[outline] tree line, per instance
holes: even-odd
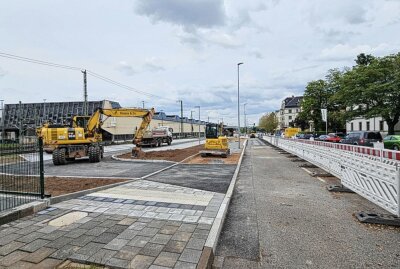
[[[356,65],[350,68],[348,67],[341,69],[330,69],[324,79],[315,80],[308,83],[305,90],[302,103],[302,110],[292,124],[303,129],[309,128],[309,122],[313,120],[316,131],[325,130],[325,123],[321,118],[321,108],[326,108],[328,111],[328,129],[333,131],[338,130],[345,129],[345,122],[358,117],[371,118],[380,116],[385,120],[388,126],[388,134],[394,134],[394,127],[399,122],[400,116],[400,53],[388,55],[389,56],[377,57],[360,53],[355,60]],[[260,119],[260,127],[266,128],[261,124],[265,124],[267,117],[270,114],[264,116]]]

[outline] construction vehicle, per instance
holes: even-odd
[[[201,150],[200,153],[201,157],[204,157],[212,155],[216,156],[220,156],[224,158],[226,158],[230,153],[229,145],[228,142],[228,138],[224,135],[223,134],[224,130],[223,129],[223,123],[219,124],[211,123],[207,123],[205,132],[206,138],[206,142],[204,148],[204,150]]]
[[[88,157],[90,162],[99,162],[103,156],[104,150],[102,143],[102,138],[101,127],[103,123],[102,119],[102,115],[109,117],[141,117],[142,121],[140,126],[136,132],[133,141],[135,145],[140,144],[142,138],[145,130],[149,125],[154,113],[154,108],[150,109],[132,108],[104,109],[99,108],[92,116],[74,116],[69,126],[54,126],[46,124],[36,132],[43,137],[46,148],[53,149],[52,157],[54,165],[62,165],[79,158]],[[137,156],[141,146],[135,146],[132,151],[132,156]]]
[[[173,129],[166,126],[162,126],[158,127],[153,129],[154,130],[149,130],[145,131],[142,139],[138,146],[144,146],[159,147],[164,143],[171,145],[173,139],[172,132],[173,134]]]

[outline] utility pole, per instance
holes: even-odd
[[[195,108],[198,108],[199,120],[199,131],[198,136],[199,146],[201,143],[201,133],[200,135],[201,131],[200,127],[201,125],[201,119],[200,110],[200,106],[195,106]]]
[[[145,101],[142,101],[142,107],[144,110],[145,106]]]
[[[83,83],[84,99],[83,110],[83,114],[84,116],[88,116],[88,103],[87,86],[87,71],[85,70],[80,71],[83,73]]]
[[[19,101],[18,116],[19,120],[19,142],[20,144],[23,143],[23,131],[22,114],[22,103],[23,102]]]
[[[193,112],[195,111],[191,110],[191,135],[193,138],[193,130],[194,132],[193,123]]]
[[[244,103],[244,119],[245,133],[247,137],[247,126],[246,111],[246,107],[247,103]]]
[[[180,122],[180,137],[182,140],[183,136],[183,102],[182,100],[178,100],[178,102],[180,102],[181,111]]]
[[[43,111],[42,124],[46,122],[45,120],[46,114],[46,99],[43,99]]]
[[[240,150],[240,99],[239,88],[239,84],[240,72],[239,74],[240,69],[240,65],[244,64],[242,63],[238,63],[237,66],[237,89],[238,87],[237,93],[238,101],[237,99],[238,116],[238,147]]]

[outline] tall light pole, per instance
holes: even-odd
[[[242,62],[237,64],[237,72],[238,78],[237,76],[238,82],[237,87],[238,89],[237,94],[238,98],[237,102],[238,114],[238,147],[240,150],[240,98],[239,89],[239,85],[240,79],[239,81],[240,75],[239,77],[240,71],[240,65],[244,64]]]
[[[244,103],[244,121],[245,133],[247,136],[247,126],[246,111],[246,107],[247,103]]]
[[[191,113],[191,118],[190,116],[191,122],[191,136],[193,137],[194,128],[193,127],[193,112],[196,112],[192,110],[190,111]]]
[[[142,101],[142,107],[144,110],[145,106],[145,101]]]
[[[199,134],[198,132],[199,146],[200,144],[200,127],[201,121],[200,110],[200,106],[195,106],[195,108],[198,108],[199,122]]]
[[[5,128],[4,124],[5,124],[4,118],[5,114],[4,109],[4,100],[0,100],[1,102],[1,106],[2,112],[1,117],[2,133],[1,131],[2,137],[1,135],[2,141],[3,143],[5,139]]]
[[[180,102],[181,115],[180,118],[180,137],[182,140],[183,136],[183,101],[181,100],[176,101],[179,102]]]
[[[162,127],[163,125],[163,116],[164,118],[163,114],[163,110],[160,110],[161,122],[162,120],[161,125]],[[144,104],[144,101],[143,102]],[[143,106],[143,108],[144,108],[144,107]]]

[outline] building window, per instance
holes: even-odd
[[[362,128],[362,122],[359,122],[359,129],[361,132]]]
[[[288,116],[288,119],[291,120],[292,118],[292,116]]]
[[[382,131],[384,130],[384,121],[380,121],[379,124],[379,130]]]
[[[352,132],[354,129],[354,125],[352,121],[351,126],[350,130],[351,129]]]
[[[292,110],[290,109],[289,108],[288,113],[292,113]]]
[[[369,131],[370,129],[370,123],[368,120],[366,123],[366,131]]]

